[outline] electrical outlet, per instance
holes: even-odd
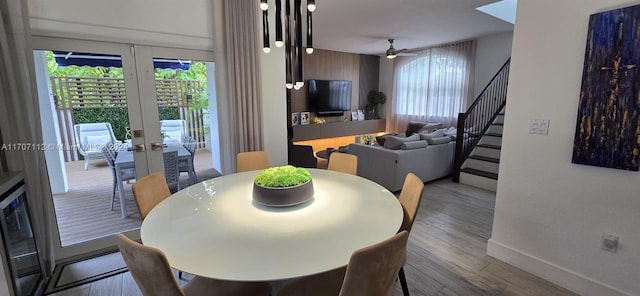
[[[601,249],[609,252],[616,253],[618,244],[618,237],[606,233],[602,235],[601,245]]]

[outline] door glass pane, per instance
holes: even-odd
[[[135,180],[135,170],[131,151],[127,97],[121,55],[62,51],[38,51],[34,51],[43,131],[46,157],[59,233],[62,246],[68,246],[138,228],[141,222],[131,191],[131,185]],[[123,217],[121,204],[125,206],[127,216]],[[120,199],[120,192],[124,193],[124,204]]]
[[[178,151],[179,188],[184,188],[196,182],[220,175],[213,167],[211,148],[212,144],[211,136],[211,119],[209,107],[210,99],[208,95],[215,86],[212,75],[213,63],[207,62],[161,57],[154,57],[156,94],[160,124],[160,131],[164,144],[165,160],[169,151]],[[168,179],[172,190],[177,190],[178,186],[173,181]],[[171,176],[170,167],[165,166],[165,176]]]

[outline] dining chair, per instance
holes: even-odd
[[[330,155],[328,165],[328,170],[337,171],[347,173],[354,175],[357,175],[358,159],[356,155],[346,153],[336,152],[332,152]]]
[[[163,174],[158,172],[151,174],[140,179],[132,185],[132,191],[141,217],[143,221],[150,211],[159,203],[171,195],[168,185]]]
[[[196,276],[183,287],[180,286],[174,275],[167,259],[163,252],[158,249],[140,244],[130,239],[122,234],[117,234],[116,239],[119,249],[126,264],[137,285],[144,296],[202,295],[243,296],[247,295],[266,296],[271,294],[271,287],[268,283],[262,282],[241,282],[220,280]]]
[[[414,223],[422,198],[424,188],[424,184],[421,179],[412,173],[408,173],[405,179],[399,198],[399,200],[403,208],[403,222],[399,231],[405,231],[410,232]],[[401,285],[403,291],[403,295],[408,296],[409,292],[408,286],[404,272],[403,267],[401,267],[398,274]]]
[[[119,148],[112,143],[108,143],[102,148],[102,152],[107,163],[110,169],[112,174],[113,184],[111,202],[111,210],[114,211],[115,196],[117,189],[118,185],[115,161],[117,154]],[[120,173],[122,181],[128,181],[136,179],[135,172],[135,168],[126,168],[120,170]],[[124,198],[123,196],[118,198]]]
[[[197,180],[197,176],[196,176],[194,164],[194,160],[197,144],[196,140],[186,135],[183,139],[183,145],[186,150],[191,154],[190,160],[183,159],[179,159],[178,163],[179,173],[185,172],[193,174],[195,180]],[[192,169],[190,173],[189,169],[189,165],[188,161],[192,162],[191,163],[191,167]]]
[[[178,157],[178,151],[169,151],[163,153],[164,169],[164,175],[167,185],[171,188],[177,188],[178,192],[181,188],[179,178],[180,172],[179,174]]]
[[[356,250],[351,256],[346,270],[337,269],[327,272],[298,279],[285,286],[279,291],[278,296],[294,296],[298,295],[313,296],[329,296],[333,295],[344,296],[358,295],[377,296],[388,296],[392,294],[397,273],[406,260],[406,249],[408,237],[408,231],[402,231],[394,236],[379,243]]]
[[[237,154],[236,171],[239,172],[243,172],[255,170],[260,170],[264,169],[269,168],[269,161],[267,152],[263,151],[252,151],[250,152],[242,152]]]
[[[112,129],[111,123],[106,122],[101,122],[97,123],[90,123],[74,124],[74,132],[77,150],[84,158],[84,169],[88,170],[89,159],[98,159],[103,157],[102,148],[106,143],[116,143],[117,141]]]

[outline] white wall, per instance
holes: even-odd
[[[189,1],[157,0],[152,1],[140,0],[120,0],[98,1],[74,0],[29,0],[30,20],[33,33],[39,35],[131,43],[206,50],[213,49],[213,30],[211,18],[211,0],[193,0]]]
[[[638,1],[618,0],[538,0],[534,1],[519,1],[514,36],[506,115],[492,237],[488,246],[488,254],[585,295],[640,295],[640,173],[627,171],[572,164],[571,160],[589,16],[594,13],[634,4]],[[602,233],[609,233],[620,237],[618,253],[610,253],[599,249]],[[534,118],[550,119],[549,135],[528,134],[529,121]]]
[[[481,37],[476,40],[476,46],[475,65],[473,98],[471,98],[471,103],[475,99],[491,80],[502,66],[509,58],[511,55],[512,40],[513,32],[511,31]]]
[[[274,46],[275,30],[275,13],[270,13],[269,20],[271,36],[270,44],[271,52],[266,54],[261,51],[260,60],[261,63],[262,97],[263,140],[264,150],[268,153],[271,166],[287,165],[288,161],[287,120],[288,120],[285,81],[285,52],[284,47],[278,48]],[[271,0],[268,5],[275,8],[275,1]],[[262,33],[262,24],[259,30]]]
[[[394,132],[391,127],[391,121],[388,114],[391,114],[391,111],[393,103],[393,91],[394,63],[394,59],[388,59],[383,54],[380,58],[379,79],[379,90],[383,92],[387,95],[387,102],[383,105],[381,118],[387,118],[386,125],[386,132]]]

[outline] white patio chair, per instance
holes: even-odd
[[[174,140],[181,143],[183,138],[186,134],[186,120],[160,120],[160,127],[161,131],[165,137],[171,140]]]
[[[89,159],[96,159],[105,158],[102,152],[102,148],[105,144],[110,143],[114,144],[118,143],[114,134],[110,123],[106,122],[102,122],[98,123],[74,124],[75,138],[78,152],[84,157],[85,162],[84,166],[85,170],[88,170]]]

